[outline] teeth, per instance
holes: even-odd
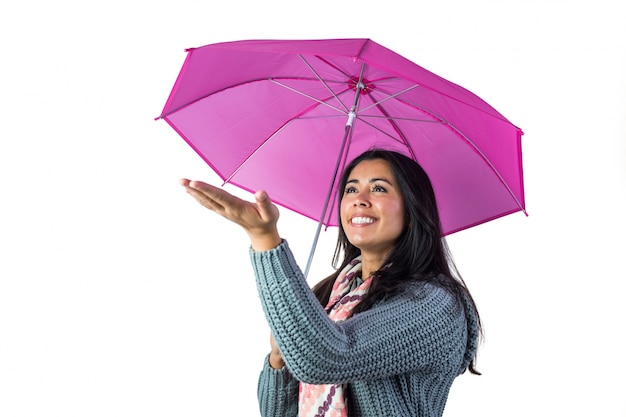
[[[366,217],[355,217],[350,221],[354,224],[369,224],[374,223],[374,219]]]

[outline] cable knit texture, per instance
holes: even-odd
[[[279,370],[272,369],[266,359],[258,381],[258,396],[261,415],[265,417],[297,417],[299,381],[314,384],[346,384],[350,417],[433,417],[442,415],[450,388],[454,378],[465,371],[476,350],[477,338],[476,317],[465,317],[464,310],[446,290],[431,284],[419,283],[408,285],[404,292],[342,322],[336,323],[330,319],[311,291],[286,242],[267,252],[249,251],[256,276],[259,295],[271,330],[287,365]]]

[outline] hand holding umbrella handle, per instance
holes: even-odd
[[[279,245],[282,241],[277,229],[277,223],[279,216],[278,208],[273,204],[265,191],[256,191],[254,203],[246,201],[234,196],[222,189],[199,181],[193,181],[186,179],[181,179],[180,184],[184,186],[189,194],[193,196],[201,205],[242,227],[248,235],[251,241],[252,248],[257,251],[264,251],[272,249]]]
[[[269,357],[269,365],[274,369],[280,369],[284,367],[285,363],[279,348],[272,334],[270,332],[270,339],[271,351]]]

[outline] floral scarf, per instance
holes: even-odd
[[[335,281],[326,309],[331,320],[335,322],[344,321],[352,315],[352,310],[363,298],[372,283],[371,277],[362,282],[361,277],[361,260],[360,256],[351,261],[341,272]],[[299,391],[299,417],[348,417],[347,402],[344,393],[344,386],[340,384],[332,384],[314,385],[300,382]]]

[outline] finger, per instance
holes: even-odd
[[[209,199],[218,204],[224,207],[236,206],[244,203],[245,201],[233,195],[221,188],[199,181],[191,181],[188,186],[206,195]]]
[[[208,195],[205,193],[194,188],[187,186],[186,191],[203,206],[213,211],[220,212],[224,209],[224,207]]]
[[[193,180],[194,181],[189,181],[188,186],[206,193],[212,193],[220,190],[219,188],[206,183],[205,182]]]
[[[255,221],[253,217],[260,218],[260,211],[250,203],[243,200],[235,196],[220,188],[198,181],[191,181],[186,188],[188,192],[203,206],[229,220],[245,228],[253,227]],[[256,210],[256,216],[251,214]]]
[[[260,215],[265,219],[272,217],[273,208],[273,204],[266,191],[260,190],[255,193],[255,199]]]
[[[225,191],[219,188],[200,181],[181,180],[181,184],[185,185],[189,194],[190,194],[203,205],[211,210],[218,211],[226,208],[226,206],[234,203],[234,197]]]
[[[202,187],[201,183],[197,181],[193,181],[193,187],[192,184],[192,180],[185,178],[179,179],[179,184],[185,187],[187,192],[194,197],[197,201],[206,206],[205,202],[210,205],[210,201],[207,201],[208,196],[200,188]]]

